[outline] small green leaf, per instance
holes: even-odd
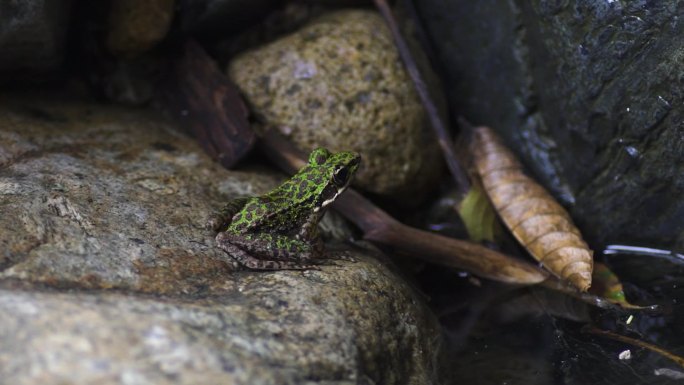
[[[590,293],[603,298],[626,309],[644,309],[645,307],[634,305],[628,302],[624,293],[623,287],[617,275],[604,264],[600,262],[594,262],[594,266],[592,276],[592,285],[589,291]]]
[[[501,230],[495,211],[483,189],[480,183],[474,182],[466,195],[460,203],[458,207],[458,212],[467,229],[470,239],[475,242],[487,241],[494,242],[496,237]]]

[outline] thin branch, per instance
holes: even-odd
[[[394,16],[390,8],[385,0],[375,0],[376,6],[383,17],[390,30],[395,42],[397,48],[401,57],[429,118],[431,124],[436,134],[446,162],[451,174],[455,181],[461,196],[463,196],[470,190],[470,182],[465,171],[456,158],[453,147],[451,138],[442,119],[440,118],[438,110],[430,95],[426,85],[415,61],[398,27]]]
[[[649,350],[665,357],[683,367],[684,367],[684,358],[668,351],[653,344],[615,333],[610,331],[602,330],[592,326],[588,326],[582,329],[588,333],[603,336],[618,341]]]

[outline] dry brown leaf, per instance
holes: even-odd
[[[579,231],[574,225],[568,213],[545,189],[523,173],[521,165],[510,150],[505,147],[499,137],[489,127],[478,127],[474,129],[472,148],[475,164],[486,192],[503,221],[522,245],[551,272],[568,281],[581,291],[585,291],[590,287],[593,267],[593,253],[583,240]]]

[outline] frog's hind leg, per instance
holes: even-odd
[[[212,214],[207,221],[206,226],[207,229],[217,232],[223,230],[230,224],[232,217],[242,209],[250,198],[248,197],[242,197],[230,201],[222,208],[218,211]]]
[[[309,244],[301,242],[295,242],[290,249],[284,249],[282,241],[286,240],[291,244],[293,239],[284,237],[277,237],[269,239],[270,247],[264,248],[263,239],[257,240],[252,240],[240,236],[236,236],[226,233],[220,233],[217,238],[218,245],[242,265],[251,269],[258,270],[297,270],[320,269],[315,264],[306,263],[311,260],[311,253]]]

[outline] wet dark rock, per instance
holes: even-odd
[[[238,270],[231,258],[215,247],[214,234],[204,229],[206,218],[226,200],[241,195],[259,194],[272,188],[278,180],[269,174],[225,170],[205,156],[193,140],[179,133],[167,120],[143,110],[64,101],[39,102],[6,95],[0,102],[0,246],[0,382],[15,384],[56,383],[161,384],[233,383],[237,384],[364,383],[433,383],[439,338],[436,323],[419,296],[381,257],[358,251],[351,254],[358,262],[336,261],[313,271],[254,272]]]
[[[568,206],[585,235],[596,246],[614,242],[650,244],[663,247],[684,246],[684,136],[684,95],[681,91],[684,78],[684,25],[680,22],[684,5],[675,1],[592,1],[566,2],[537,0],[532,2],[464,1],[448,2],[429,0],[416,3],[436,48],[437,55],[448,75],[448,87],[454,107],[476,123],[491,125],[506,137],[509,144],[523,159],[528,167]]]
[[[64,54],[64,46],[72,0],[36,0],[26,1],[0,0],[0,72],[11,73],[0,76],[0,81],[11,77],[13,73],[20,73],[43,72],[53,69],[61,64]]]
[[[266,15],[278,1],[272,0],[180,0],[179,3],[181,24],[183,29],[191,33],[213,39],[220,38],[245,28]]]

